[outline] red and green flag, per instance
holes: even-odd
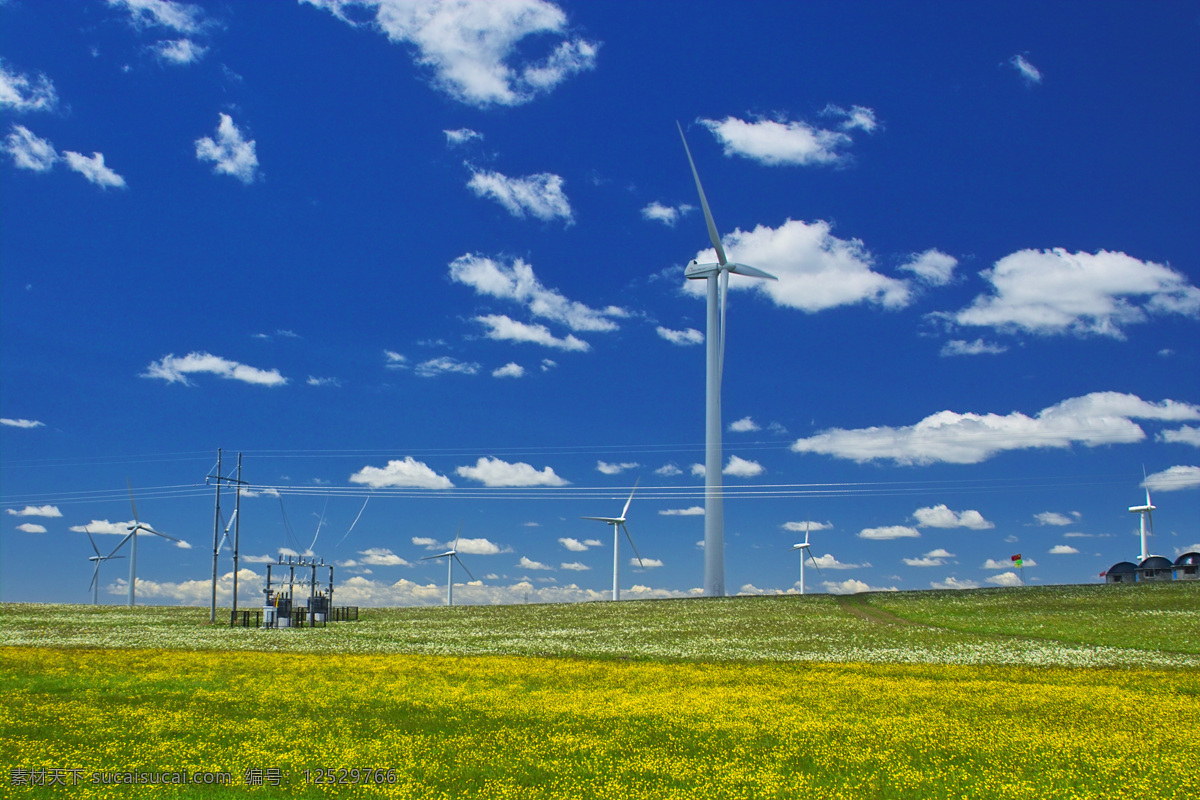
[[[1015,567],[1021,567],[1023,563],[1021,554],[1017,554],[1010,557]]]

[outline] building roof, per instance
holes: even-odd
[[[1169,559],[1161,556],[1150,556],[1139,564],[1138,570],[1153,569],[1171,569],[1173,565]]]
[[[1174,566],[1178,567],[1183,566],[1200,566],[1200,553],[1194,552],[1189,552],[1179,556],[1174,563]]]
[[[1123,561],[1114,565],[1107,570],[1107,574],[1133,573],[1138,569],[1137,565],[1127,561]]]

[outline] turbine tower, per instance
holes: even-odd
[[[456,559],[460,565],[467,573],[472,580],[476,580],[466,567],[458,556],[457,552],[457,548],[461,534],[462,525],[461,524],[453,546],[448,551],[435,555],[422,558],[421,560],[428,560],[442,558],[447,558],[448,568],[447,606],[453,606],[452,598],[453,578],[452,576],[453,564]]]
[[[124,556],[102,556],[96,545],[95,541],[86,526],[83,527],[96,554],[96,555],[87,559],[95,563],[92,581],[88,588],[92,590],[93,598],[93,605],[98,605],[98,574],[101,563],[114,558],[124,558]]]
[[[634,486],[622,512],[620,517],[595,517],[585,516],[580,518],[585,519],[601,521],[613,526],[614,545],[613,566],[613,601],[619,600],[619,576],[620,572],[619,551],[619,539],[620,531],[623,530],[634,552],[640,566],[644,566],[625,524],[628,510],[638,484],[636,480]]]
[[[1153,535],[1152,513],[1156,508],[1151,502],[1148,486],[1145,495],[1145,504],[1129,507],[1129,512],[1140,514],[1140,536],[1141,546],[1140,561],[1146,560],[1150,555],[1148,549],[1148,537]]]
[[[820,572],[819,567],[811,552],[809,540],[809,528],[810,522],[806,520],[805,529],[805,538],[804,542],[793,545],[792,551],[801,551],[800,560],[800,594],[805,595],[804,568],[804,564],[805,556],[811,559],[819,574]]]
[[[138,515],[131,485],[127,480],[134,519],[134,524],[128,527],[129,532],[113,550],[107,558],[113,558],[115,554],[126,541],[131,541],[131,548],[128,593],[128,604],[131,609],[135,604],[137,537],[138,531],[145,531],[177,543],[181,545],[181,540],[153,529],[139,521]]]
[[[720,401],[725,339],[725,318],[729,273],[776,280],[775,276],[753,267],[728,261],[681,126],[677,123],[702,206],[709,235],[715,249],[718,261],[714,264],[700,264],[693,260],[684,271],[686,279],[707,279],[705,484],[705,561],[704,592],[705,596],[725,596],[723,525],[721,413]]]

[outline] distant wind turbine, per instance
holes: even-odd
[[[1129,512],[1140,514],[1140,537],[1141,547],[1140,560],[1144,562],[1150,555],[1148,549],[1148,537],[1153,535],[1152,513],[1157,507],[1152,505],[1148,487],[1145,488],[1145,504],[1129,507]]]
[[[623,530],[634,552],[640,566],[644,566],[626,526],[626,516],[638,484],[640,480],[636,482],[624,507],[620,517],[596,517],[586,516],[581,518],[585,519],[601,521],[613,526],[614,537],[613,574],[613,601],[619,600],[619,577],[620,573],[619,542],[620,531]]]
[[[792,551],[801,551],[800,560],[800,593],[802,596],[805,592],[804,569],[804,561],[806,555],[811,560],[819,574],[820,572],[819,567],[811,552],[809,540],[809,527],[810,523],[806,520],[805,529],[805,538],[804,542],[793,545]]]
[[[98,577],[100,565],[103,562],[115,558],[124,558],[124,556],[102,556],[96,545],[95,541],[86,526],[83,526],[96,555],[87,559],[94,562],[95,566],[92,580],[89,586],[93,594],[93,605],[98,605],[98,588],[99,584]]]
[[[460,522],[460,527],[453,546],[448,551],[435,555],[422,558],[421,560],[426,560],[442,558],[447,558],[448,566],[447,606],[452,606],[453,602],[452,598],[453,578],[452,574],[454,561],[458,561],[460,565],[472,580],[475,580],[473,575],[469,571],[458,556],[457,548],[461,535],[462,525]]]
[[[693,260],[685,269],[686,279],[707,279],[706,388],[705,528],[705,561],[704,592],[706,596],[725,596],[723,524],[721,413],[721,389],[725,343],[725,318],[729,273],[774,280],[775,276],[751,266],[728,261],[681,126],[677,122],[702,206],[710,238],[717,254],[718,262],[714,264],[700,264]]]
[[[127,541],[131,541],[130,565],[128,591],[128,604],[131,609],[135,604],[137,542],[137,535],[139,531],[145,531],[177,543],[182,544],[181,540],[153,529],[139,521],[136,505],[131,484],[127,480],[134,519],[134,524],[128,527],[129,532],[106,558],[111,558]]]

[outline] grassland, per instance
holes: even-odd
[[[1194,747],[1200,724],[1200,584],[1134,587],[1043,587],[1019,590],[641,602],[560,606],[364,609],[362,621],[303,631],[247,631],[208,626],[206,609],[0,605],[0,748],[8,769],[77,769],[78,786],[50,789],[3,786],[10,796],[125,797],[327,796],[352,787],[314,783],[323,768],[380,768],[369,786],[358,772],[357,794],[402,797],[1110,797],[1200,797]],[[230,771],[235,786],[115,787],[88,784],[92,772]],[[290,784],[244,787],[246,769],[277,770]]]

